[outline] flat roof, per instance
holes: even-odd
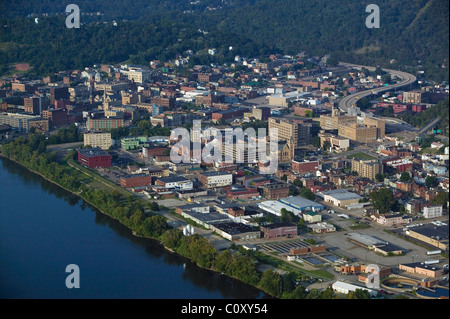
[[[184,177],[178,176],[171,176],[167,177],[159,178],[158,180],[163,182],[166,183],[180,182],[185,181],[190,181],[190,180]]]
[[[196,219],[204,223],[211,224],[217,223],[220,222],[231,222],[231,219],[226,215],[215,212],[203,213],[201,213],[189,210],[190,211],[184,211],[183,213],[190,216],[194,219]]]
[[[218,223],[210,224],[213,226],[231,235],[236,235],[249,232],[257,232],[260,230],[258,229],[244,224],[232,222],[226,222],[224,223]]]
[[[301,210],[292,207],[288,205],[282,203],[278,201],[265,201],[258,204],[257,203],[257,207],[262,209],[268,212],[276,215],[281,216],[281,209],[285,208],[289,211],[290,211],[295,214],[293,215],[297,215],[301,214]]]
[[[342,189],[338,189],[340,190],[336,190],[324,191],[320,193],[325,196],[329,196],[337,200],[344,200],[357,199],[361,199],[362,197],[357,194],[347,191],[349,190]]]
[[[379,244],[386,244],[386,242],[384,242],[378,239],[371,236],[365,235],[358,233],[349,233],[348,236],[352,239],[358,242],[367,246],[371,246]]]
[[[208,177],[213,176],[217,176],[232,175],[231,173],[222,172],[218,171],[212,171],[208,172],[198,173],[200,174]]]
[[[324,206],[321,204],[307,199],[300,196],[297,196],[293,197],[289,197],[281,199],[280,200],[281,202],[298,209],[305,209],[313,207],[317,208],[324,209]]]
[[[412,228],[409,228],[409,231],[415,232],[427,237],[432,237],[433,235],[436,239],[437,235],[439,237],[439,241],[448,240],[449,232],[449,227],[446,225],[437,226],[432,224],[427,224],[425,225]]]

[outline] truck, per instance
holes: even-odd
[[[428,250],[427,255],[431,255],[440,254],[441,252],[441,250],[432,250],[434,251],[429,251]]]

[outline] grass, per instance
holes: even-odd
[[[369,160],[376,159],[376,158],[367,154],[362,152],[359,152],[351,155],[347,155],[351,158],[354,158],[364,160]]]
[[[357,230],[371,228],[371,226],[367,224],[363,223],[356,222],[354,223],[350,226],[348,227],[351,228],[353,230]]]

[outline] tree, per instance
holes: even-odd
[[[443,208],[447,208],[447,202],[449,199],[449,193],[445,191],[439,191],[436,196],[433,200],[433,204],[437,204],[443,207]]]
[[[315,200],[316,195],[308,188],[302,188],[299,193],[299,195],[305,198],[313,201],[314,200]]]
[[[266,291],[270,294],[274,296],[278,296],[280,294],[281,282],[281,276],[277,273],[270,269],[269,269],[263,272],[260,280],[259,285],[262,289]]]
[[[434,187],[438,186],[439,182],[436,176],[427,176],[425,180],[425,183],[426,187],[430,188],[434,188]]]
[[[409,172],[406,172],[406,171],[402,173],[400,179],[401,182],[407,182],[411,180],[411,176],[410,176]]]
[[[295,216],[292,212],[287,210],[288,209],[282,208],[281,210],[281,214],[280,221],[283,222],[290,223],[294,221],[295,220]]]
[[[381,188],[377,191],[374,191],[370,193],[369,198],[374,208],[378,210],[380,214],[388,213],[394,205],[396,201],[392,193],[389,189],[385,188]]]

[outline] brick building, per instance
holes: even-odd
[[[262,186],[263,192],[263,196],[268,199],[277,199],[287,197],[289,196],[289,185],[285,183],[273,182],[274,183],[269,183]]]
[[[134,174],[136,175],[132,175],[122,176],[120,182],[121,180],[121,186],[125,188],[142,187],[148,186],[152,184],[152,177],[151,175],[143,174]]]
[[[297,161],[293,160],[292,163],[292,170],[293,172],[302,174],[307,173],[315,172],[320,169],[319,165],[319,161]]]
[[[297,227],[296,225],[292,225],[288,223],[276,223],[272,224],[259,227],[264,234],[264,238],[269,239],[277,238],[282,237],[293,238],[297,236]]]
[[[98,168],[103,167],[101,168],[111,167],[111,156],[107,153],[99,148],[93,148],[89,149],[78,149],[78,162],[83,165],[89,168]]]

